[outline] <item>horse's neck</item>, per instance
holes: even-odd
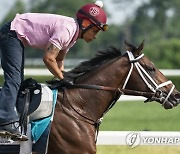
[[[91,84],[105,86],[117,88],[122,86],[123,85],[122,80],[124,80],[124,77],[127,75],[129,68],[126,67],[128,66],[123,64],[126,63],[127,63],[127,58],[120,58],[119,60],[111,61],[105,64],[104,64],[95,70],[90,72],[86,75],[85,75],[80,79],[79,83],[84,84]]]
[[[122,87],[123,83],[122,82],[127,74],[129,68],[125,68],[124,63],[126,62],[127,64],[127,58],[126,60],[120,59],[121,60],[116,60],[116,61],[105,64],[94,71],[93,71],[89,73],[81,79],[80,83],[85,84],[90,84],[104,86],[111,87],[115,88]],[[100,90],[83,90],[83,92],[77,92],[78,94],[81,98],[79,104],[80,106],[84,105],[84,107],[82,107],[87,109],[83,111],[84,113],[82,114],[90,115],[95,118],[96,117],[100,117],[102,114],[107,108],[112,99],[115,97],[115,92]],[[120,66],[124,66],[123,68]]]

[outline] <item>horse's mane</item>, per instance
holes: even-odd
[[[109,61],[118,57],[122,56],[122,54],[120,50],[114,47],[110,47],[105,50],[100,50],[96,53],[95,57],[94,57],[91,59],[83,62],[79,64],[79,65],[68,72],[64,72],[65,79],[66,78],[73,80],[87,73],[88,72],[89,72],[95,69],[100,66],[100,65]]]

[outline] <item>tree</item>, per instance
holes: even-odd
[[[24,5],[25,5],[23,1],[21,0],[17,0],[13,8],[12,9],[0,24],[1,25],[4,23],[11,21],[12,21],[16,14],[17,13],[21,13],[25,12],[25,8]]]
[[[94,1],[92,0],[81,0],[77,1],[71,0],[66,1],[52,0],[54,1],[44,0],[39,2],[35,0],[32,0],[31,3],[32,7],[31,8],[31,12],[39,12],[59,14],[68,16],[75,17],[75,14],[80,7],[88,3],[94,3]],[[115,29],[116,31],[118,30],[117,26],[112,26],[113,28],[109,31],[104,33],[100,32],[99,36],[96,41],[89,43],[88,44],[80,40],[78,40],[71,50],[73,50],[66,56],[72,58],[74,57],[79,58],[89,58],[93,56],[98,49],[103,48],[108,44],[110,44],[109,39],[110,41],[110,37],[109,36],[116,42],[118,42],[119,41],[112,38],[117,38],[112,36],[115,34],[116,35]]]
[[[174,69],[179,69],[180,65],[180,39],[173,39],[163,40],[163,39],[156,42],[154,42],[154,43],[150,45],[150,44],[145,47],[145,53],[148,57],[152,59],[152,60],[159,68]]]
[[[51,1],[47,0],[39,1],[35,0],[31,0],[31,7],[30,11],[33,12],[51,13],[55,14],[59,14],[68,16],[75,17],[75,14],[76,12],[80,7],[81,6],[85,5],[87,3],[91,3],[94,1],[92,0],[77,0],[79,1],[69,0],[65,1],[55,0]]]
[[[136,36],[141,35],[149,38],[147,39],[151,42],[155,41],[155,42],[159,39],[167,39],[177,37],[177,39],[180,35],[180,32],[174,31],[180,28],[179,13],[180,15],[180,2],[175,0],[170,1],[152,0],[149,3],[142,6],[137,10],[136,17],[133,23],[132,24],[133,31],[132,31],[134,36]]]
[[[48,13],[59,14],[67,16],[75,17],[75,14],[78,9],[82,6],[88,3],[94,3],[94,0],[80,0],[76,1],[72,0],[64,1],[55,0],[51,1],[47,0],[30,0],[28,4],[24,5],[24,4],[19,5],[17,4],[23,1],[19,0],[18,2],[7,16],[6,20],[1,23],[12,20],[16,13],[33,12]],[[122,43],[122,40],[124,40],[124,35],[120,30],[119,26],[115,25],[110,25],[109,31],[105,32],[101,32],[97,35],[99,35],[96,40],[92,42],[87,44],[87,43],[81,40],[78,40],[71,50],[71,51],[73,51],[68,53],[67,57],[74,58],[88,58],[93,57],[97,50],[101,49],[106,48],[109,46],[114,45],[119,47]],[[36,49],[28,48],[27,50],[26,48],[25,56],[28,57],[42,57],[43,52],[37,52],[38,49]],[[19,6],[21,6],[21,9],[19,9]],[[27,9],[26,5],[27,7],[28,5],[28,11]]]
[[[161,68],[179,68],[180,66],[180,55],[179,57],[180,46],[178,42],[180,42],[180,30],[179,32],[180,27],[180,23],[179,19],[180,15],[180,1],[178,0],[165,1],[159,0],[149,0],[148,2],[144,3],[138,8],[134,14],[134,18],[133,18],[129,21],[128,21],[123,25],[127,27],[128,34],[124,32],[125,37],[130,39],[130,41],[136,43],[134,44],[138,44],[145,38],[146,42],[144,50],[146,54],[147,52],[148,57],[153,60],[156,65]],[[122,6],[128,5],[126,4],[130,2],[133,3],[133,0],[129,0],[124,2],[121,0],[120,1],[114,0],[118,5],[124,5]]]
[[[112,45],[118,48],[120,47],[124,47],[123,40],[128,40],[133,43],[138,45],[141,41],[145,39],[145,46],[144,50],[147,54],[150,59],[154,61],[157,66],[163,68],[179,68],[179,58],[178,51],[180,51],[180,46],[176,44],[179,40],[180,43],[180,23],[179,19],[180,15],[180,1],[178,0],[165,1],[159,0],[140,0],[144,3],[134,12],[133,16],[127,19],[123,25],[109,25],[109,30],[106,32],[100,32],[100,33],[96,40],[88,44],[83,41],[79,40],[71,50],[67,56],[73,58],[88,58],[93,57],[97,50],[106,48]],[[29,5],[28,12],[35,12],[52,13],[64,15],[74,17],[77,10],[83,5],[87,3],[94,2],[93,0],[80,0],[76,1],[72,0],[64,1],[55,0],[51,1],[47,0],[31,0]],[[7,17],[5,21],[12,20],[17,12],[26,12],[26,9],[23,3],[19,0],[15,7],[11,11],[11,12]],[[134,5],[134,0],[111,0],[118,5],[118,9],[125,8],[130,6],[130,4]],[[38,52],[32,48],[25,52],[27,57],[42,57],[43,52]],[[163,62],[160,55],[164,55],[164,59]],[[168,61],[168,65],[164,65],[164,61]],[[167,56],[173,52],[174,56]],[[151,51],[157,51],[158,55],[153,52]],[[161,44],[161,50],[159,48],[160,46],[157,44]],[[165,45],[168,44],[168,47]],[[160,58],[159,60],[156,58]]]

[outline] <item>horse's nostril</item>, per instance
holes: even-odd
[[[174,95],[174,97],[176,100],[180,100],[180,94],[178,93]]]

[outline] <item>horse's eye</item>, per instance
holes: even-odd
[[[156,69],[155,68],[155,67],[147,65],[145,65],[146,70],[150,73],[154,73]]]
[[[153,73],[154,71],[155,73],[155,68],[153,67],[148,66],[147,69],[148,67],[149,72]]]

